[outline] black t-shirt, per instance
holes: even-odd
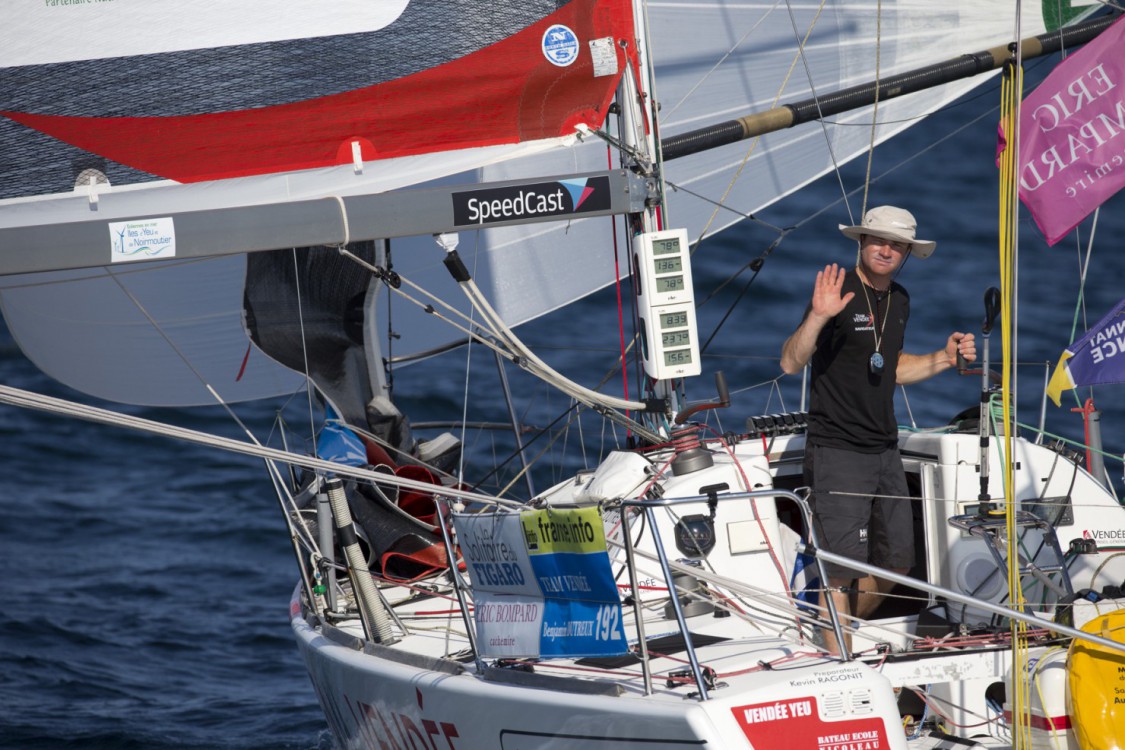
[[[813,444],[870,453],[879,452],[897,444],[897,424],[894,413],[894,393],[896,385],[896,371],[909,315],[909,296],[902,286],[892,282],[889,292],[879,293],[863,284],[854,270],[847,272],[841,293],[855,292],[854,296],[843,311],[827,323],[818,336],[816,349],[811,359],[811,391],[807,438]],[[884,363],[881,373],[872,373],[870,360],[876,349],[876,332]],[[871,312],[875,319],[873,328]]]

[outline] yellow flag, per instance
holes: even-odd
[[[1047,394],[1057,406],[1061,406],[1061,393],[1065,390],[1073,389],[1076,385],[1073,380],[1066,365],[1067,360],[1073,356],[1070,351],[1064,350],[1047,387]]]

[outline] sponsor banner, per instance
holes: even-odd
[[[883,720],[879,718],[854,719],[837,721],[823,721],[819,715],[816,696],[808,696],[734,707],[731,711],[747,739],[756,747],[789,747],[813,750],[887,750],[890,746]]]
[[[604,602],[554,599],[548,598],[545,602],[544,617],[540,632],[539,655],[543,657],[569,657],[615,655],[626,653],[628,649],[622,626],[620,601]]]
[[[543,625],[545,608],[543,599],[476,592],[474,596],[474,618],[476,626],[478,646],[482,656],[493,658],[512,658],[538,656],[540,651],[540,634]]]
[[[1125,40],[1124,19],[1117,22],[1084,47],[1068,56],[1021,104],[1019,196],[1052,246],[1101,204],[1125,185]]]
[[[524,541],[518,514],[502,513],[454,514],[454,522],[462,555],[465,560],[474,591],[538,598],[542,598],[542,592],[537,583]]]
[[[1125,529],[1117,528],[1119,529],[1089,529],[1083,530],[1082,534],[1083,538],[1095,541],[1101,543],[1125,543]]]
[[[110,237],[111,253],[110,259],[112,263],[137,261],[176,257],[174,221],[171,217],[108,223]]]
[[[545,596],[570,600],[618,603],[619,597],[608,561],[603,522],[597,508],[521,512],[520,520],[528,552],[539,586]]]
[[[611,206],[609,177],[604,176],[573,179],[458,192],[452,194],[455,226],[468,227],[507,222],[523,221],[609,210]]]
[[[1082,386],[1125,382],[1125,299],[1123,299],[1104,317],[1099,321],[1078,340],[1064,351],[1049,383],[1047,392],[1057,406],[1061,405],[1060,399],[1062,391]]]
[[[611,572],[600,512],[594,507],[574,510],[537,510],[518,513],[453,514],[458,539],[473,587],[478,647],[484,657],[570,657],[624,654],[629,649],[622,625],[620,598]]]

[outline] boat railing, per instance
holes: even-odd
[[[813,549],[810,544],[803,551],[807,554],[825,562],[846,566],[861,573],[883,578],[894,583],[908,586],[959,603],[967,605],[1059,634],[1088,641],[1125,654],[1125,643],[1115,641],[1062,624],[982,599],[975,598],[960,592],[939,586],[822,550]]]
[[[700,700],[708,699],[708,684],[696,653],[686,621],[684,610],[676,591],[674,572],[661,537],[655,513],[657,508],[706,502],[716,505],[720,502],[742,501],[769,498],[787,498],[795,502],[804,516],[805,526],[813,534],[811,511],[805,498],[791,491],[778,489],[773,489],[680,497],[623,499],[605,505],[622,509],[632,508],[645,515],[647,524],[652,531],[654,544],[680,632],[683,636],[692,676],[698,688]],[[624,544],[631,596],[646,695],[652,693],[652,673],[645,634],[635,555],[631,534],[624,533]],[[474,656],[479,673],[483,675],[488,671],[481,657],[472,611],[466,594],[472,587],[454,571],[452,581],[465,626],[470,649]],[[455,551],[449,533],[450,513],[449,500],[439,496],[436,505],[449,559],[455,559]],[[838,642],[843,642],[843,627],[832,600],[829,596],[826,603],[829,617]],[[817,560],[821,580],[827,580],[822,564]],[[816,546],[815,535],[811,545]],[[514,509],[497,508],[501,511]]]
[[[975,607],[1066,636],[1083,639],[1125,653],[1125,644],[1117,642],[1021,611],[975,598],[960,592],[838,555],[821,549],[815,535],[811,511],[807,498],[801,494],[781,489],[768,489],[752,491],[669,498],[624,500],[619,503],[624,508],[634,508],[645,514],[668,590],[673,593],[671,600],[700,699],[708,699],[708,683],[695,651],[679,596],[675,596],[674,573],[666,552],[655,516],[656,508],[680,505],[771,498],[785,498],[793,501],[801,511],[810,536],[808,542],[799,545],[799,551],[814,559],[821,581],[828,581],[823,564],[830,563],[846,567],[864,575],[871,575],[923,591],[937,597]],[[636,626],[646,694],[652,692],[652,678],[643,626],[631,534],[624,534],[624,540]],[[838,643],[845,643],[841,619],[831,596],[825,596],[826,610]],[[850,660],[852,655],[845,652],[840,658]]]
[[[822,581],[828,581],[823,564],[830,563],[916,589],[944,599],[974,607],[1062,635],[1085,640],[1125,654],[1125,643],[1121,643],[1056,622],[968,595],[820,549],[813,528],[811,510],[806,497],[788,490],[770,489],[724,494],[720,496],[706,495],[672,498],[622,500],[620,506],[635,508],[645,513],[668,589],[673,593],[671,600],[700,697],[704,701],[708,696],[706,680],[694,648],[679,599],[675,594],[673,572],[661,539],[655,515],[655,508],[695,503],[770,498],[784,498],[792,500],[800,509],[810,536],[809,541],[800,545],[800,551],[814,560]],[[625,535],[625,545],[646,693],[652,692],[651,673],[644,635],[630,533]],[[842,624],[831,596],[825,596],[826,608],[838,643],[845,643]],[[852,656],[845,652],[841,658],[848,661]]]
[[[707,682],[693,645],[680,598],[676,593],[673,571],[661,537],[655,514],[655,508],[706,502],[713,506],[720,502],[774,498],[786,498],[795,502],[804,517],[805,528],[809,530],[811,547],[818,547],[812,520],[811,510],[805,497],[788,490],[772,489],[726,493],[721,496],[714,492],[704,495],[650,499],[644,498],[621,500],[621,508],[634,508],[646,515],[647,524],[651,531],[659,561],[679,628],[683,636],[692,675],[698,689],[701,701],[708,698]],[[628,572],[643,673],[645,693],[652,694],[652,678],[636,574],[635,556],[631,534],[625,532],[624,537]],[[843,627],[831,596],[825,598],[827,611],[838,643],[844,643]],[[815,561],[821,581],[828,580],[822,563],[818,557]]]
[[[708,700],[710,682],[696,652],[688,626],[685,612],[676,588],[676,574],[662,539],[656,513],[658,508],[705,503],[714,507],[721,502],[779,498],[791,500],[800,509],[810,536],[809,541],[797,543],[797,551],[810,557],[817,568],[821,581],[827,581],[825,562],[846,567],[862,575],[870,575],[913,588],[949,601],[963,604],[1064,636],[1081,639],[1125,653],[1125,645],[1072,627],[953,590],[835,554],[820,548],[813,529],[811,508],[805,495],[782,489],[764,489],[751,491],[716,493],[677,497],[624,499],[607,504],[622,510],[631,509],[644,515],[667,589],[670,593],[670,605],[674,613],[700,700]],[[645,632],[635,551],[631,534],[625,532],[623,539],[640,661],[646,695],[653,693],[653,679]],[[463,589],[456,582],[459,576],[454,576],[458,599],[467,629],[470,646],[482,675],[486,670],[476,646],[473,615]],[[843,623],[830,595],[825,600],[825,609],[838,643],[845,643]],[[853,655],[845,652],[840,658],[845,661],[853,659]],[[439,510],[445,504],[438,502]]]

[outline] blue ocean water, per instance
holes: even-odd
[[[298,575],[282,518],[260,462],[113,428],[0,406],[0,465],[4,469],[0,534],[0,748],[330,748],[331,739],[287,626],[287,604]],[[852,263],[855,249],[835,228],[859,217],[865,163],[846,166],[840,179],[851,193],[845,206],[838,179],[832,175],[703,245],[693,264],[704,338],[730,313],[704,358],[704,376],[689,384],[689,399],[711,398],[713,372],[723,369],[733,393],[733,406],[716,414],[723,429],[741,429],[746,416],[800,408],[800,378],[778,378],[777,352],[804,309],[816,270],[827,262]],[[921,235],[940,242],[931,260],[909,262],[900,277],[914,299],[906,349],[917,352],[938,349],[952,329],[979,331],[984,289],[998,284],[994,85],[978,96],[946,111],[875,151],[870,204],[897,202],[918,215]],[[1082,251],[1073,237],[1050,250],[1026,219],[1020,257],[1020,421],[1036,424],[1045,368],[1071,339]],[[525,327],[523,337],[558,370],[591,387],[609,372],[618,347],[615,293],[609,290]],[[397,379],[396,398],[415,421],[460,418],[466,366],[465,352],[455,352]],[[1101,213],[1079,334],[1119,301],[1125,261],[1118,248],[1125,233],[1125,196],[1117,196]],[[980,378],[946,374],[911,389],[898,408],[901,423],[943,424],[979,399]],[[495,422],[508,420],[489,356],[473,355],[468,419]],[[53,395],[73,396],[27,363],[6,333],[0,336],[0,382]],[[1097,392],[1107,450],[1125,450],[1125,386],[1106,386]],[[513,390],[537,401],[520,416],[541,427],[567,408],[565,401],[511,371]],[[187,415],[155,409],[126,409],[131,413],[237,437],[228,417],[216,408]],[[496,432],[468,439],[468,456],[483,462],[507,455],[511,442]],[[1083,434],[1072,396],[1064,409],[1048,406],[1048,430],[1077,439]],[[602,433],[573,431],[564,442],[575,457],[565,470],[593,461]],[[271,428],[273,404],[238,406],[239,415],[261,436]],[[756,279],[746,267],[779,237],[773,227],[792,228],[769,255]],[[535,480],[542,485],[558,475],[540,471]],[[999,333],[993,335],[994,363],[999,353]]]

